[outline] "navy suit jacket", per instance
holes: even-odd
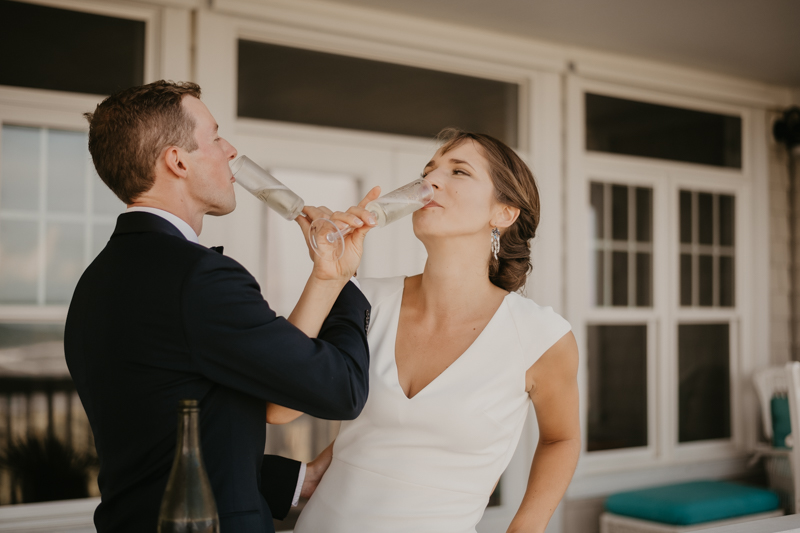
[[[215,251],[190,242],[169,222],[151,213],[133,212],[120,215],[111,240],[81,277],[70,305],[66,326],[65,349],[67,363],[91,425],[100,462],[99,485],[102,497],[94,516],[98,532],[155,532],[161,500],[175,453],[178,401],[187,397],[199,400],[202,450],[216,500],[223,533],[273,532],[270,505],[279,519],[289,510],[300,463],[264,455],[266,402],[273,402],[326,419],[352,419],[358,415],[367,399],[369,354],[364,325],[370,306],[363,294],[351,282],[345,286],[316,339],[311,339],[270,309],[253,277],[239,263]]]

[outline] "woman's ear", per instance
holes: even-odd
[[[499,228],[506,228],[511,226],[515,222],[519,215],[520,209],[516,207],[500,204],[498,209],[494,214],[490,222],[491,226]]]
[[[170,146],[164,151],[163,160],[168,170],[177,177],[184,178],[188,175],[188,170],[184,160],[185,152],[176,146]]]

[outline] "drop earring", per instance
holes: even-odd
[[[498,253],[500,249],[500,233],[497,227],[492,229],[491,236],[491,250],[496,261],[498,258]]]

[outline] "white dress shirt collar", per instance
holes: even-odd
[[[177,216],[169,212],[157,208],[140,206],[134,206],[126,208],[126,212],[147,212],[161,217],[171,223],[185,236],[188,241],[199,244],[199,239],[197,235],[189,224]]]

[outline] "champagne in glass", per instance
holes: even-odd
[[[414,212],[422,208],[433,200],[434,192],[433,186],[426,179],[418,179],[368,203],[365,208],[376,216],[377,227],[382,227]],[[348,226],[340,229],[329,219],[317,219],[310,227],[310,240],[312,249],[324,259],[336,261],[342,256],[344,249],[344,236],[352,232],[353,228]]]
[[[433,199],[433,187],[423,179],[419,179],[368,203],[365,208],[376,216],[377,227],[383,227],[420,209]]]
[[[304,206],[304,201],[296,194],[274,177],[246,156],[242,156],[231,163],[231,169],[236,181],[252,194],[264,202],[279,215],[288,220],[293,220],[302,214],[301,212]]]

